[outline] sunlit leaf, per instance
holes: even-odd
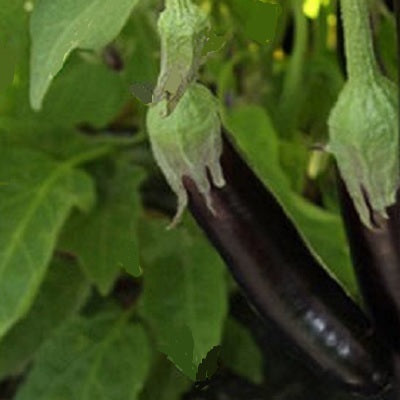
[[[80,48],[90,50],[96,50],[104,46],[113,39],[121,30],[138,0],[87,0],[83,2],[79,0],[40,0],[35,4],[31,19],[31,35],[32,41],[30,82],[30,99],[32,107],[37,110],[41,108],[44,96],[52,80],[62,67],[69,54],[75,49]]]
[[[88,210],[93,201],[93,187],[91,179],[84,173],[75,169],[73,159],[59,164],[41,153],[17,148],[0,148],[0,157],[0,284],[0,338],[19,319],[27,312],[43,279],[55,245],[58,233],[73,206]]]

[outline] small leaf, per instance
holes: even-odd
[[[57,239],[57,235],[72,207],[76,206],[87,210],[92,204],[94,195],[92,182],[86,174],[73,168],[72,159],[59,164],[41,153],[28,150],[15,148],[0,148],[0,155],[0,282],[0,338],[18,320],[27,312],[43,279]]]
[[[138,0],[40,0],[35,4],[31,19],[31,39],[32,37],[30,99],[32,107],[37,110],[41,108],[43,98],[52,80],[62,67],[66,59],[73,50],[78,48],[96,50],[104,46],[114,39],[121,30]]]
[[[0,343],[0,379],[10,374],[20,373],[21,371],[32,358],[42,343],[69,317],[80,308],[87,297],[89,285],[76,263],[67,261],[60,258],[54,260],[52,264],[29,313],[10,330]]]
[[[111,178],[102,180],[103,185],[99,202],[90,214],[76,214],[68,223],[61,240],[61,247],[75,253],[81,261],[83,268],[90,280],[94,282],[102,294],[107,295],[122,268],[134,276],[138,276],[142,273],[139,266],[137,233],[136,229],[139,207],[138,187],[143,177],[142,170],[126,164],[120,164]]]
[[[149,343],[144,330],[140,325],[128,324],[128,315],[117,316],[111,315],[99,315],[92,319],[77,318],[67,324],[42,346],[35,361],[34,367],[16,396],[16,400],[29,400],[33,399],[50,400],[91,400],[95,399],[120,400],[136,400],[149,371],[151,354]]]
[[[194,228],[186,226],[169,231],[165,231],[165,225],[157,221],[144,221],[142,236],[142,254],[144,274],[144,288],[142,310],[146,317],[150,322],[156,336],[159,348],[191,379],[195,379],[198,366],[206,356],[210,349],[219,344],[221,339],[223,322],[226,314],[226,285],[223,265],[216,253],[203,237]]]

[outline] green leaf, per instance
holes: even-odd
[[[397,51],[393,51],[396,47],[396,23],[394,18],[392,14],[388,14],[383,16],[377,29],[377,52],[379,52],[380,58],[385,72],[390,79],[395,82],[397,79],[397,70],[398,60],[399,56]]]
[[[305,68],[304,87],[301,92],[301,100],[299,101],[300,111],[299,113],[301,128],[304,132],[310,132],[312,142],[325,142],[328,134],[327,120],[331,110],[334,105],[343,86],[344,82],[343,74],[337,59],[336,54],[327,53],[323,53],[308,59]]]
[[[77,264],[57,257],[52,264],[29,313],[10,330],[0,343],[0,380],[8,375],[20,373],[25,366],[32,358],[40,346],[52,333],[57,328],[67,319],[79,309],[87,297],[89,286]]]
[[[220,343],[223,325],[227,307],[226,301],[226,285],[223,264],[213,249],[194,227],[186,225],[170,231],[165,231],[166,221],[144,221],[143,225],[141,253],[143,262],[144,274],[143,313],[150,322],[156,336],[159,349],[164,352],[175,365],[194,381],[196,377],[197,367],[206,356],[209,350]]]
[[[102,175],[99,202],[90,214],[77,214],[68,222],[61,239],[61,247],[76,254],[80,260],[83,268],[89,278],[98,288],[103,295],[107,294],[110,290],[122,268],[134,276],[138,276],[142,273],[139,266],[137,229],[137,221],[140,208],[140,200],[138,194],[138,187],[143,177],[142,170],[123,162],[117,168],[113,176],[107,179]]]
[[[0,299],[0,338],[19,319],[27,312],[44,277],[60,229],[73,206],[88,209],[93,201],[93,183],[86,174],[73,168],[75,160],[59,163],[38,152],[15,148],[0,148],[0,210],[1,214],[0,227]]]
[[[0,43],[0,57],[2,60],[0,67],[0,93],[5,91],[11,84],[13,80],[16,60],[15,50],[8,44]]]
[[[32,107],[37,110],[41,108],[43,98],[52,80],[62,67],[64,62],[72,51],[77,48],[96,50],[104,46],[118,35],[124,25],[138,0],[41,0],[36,3],[31,18],[31,36],[32,40],[31,59],[31,74],[30,99]]]
[[[174,366],[165,356],[160,354],[151,371],[149,379],[146,382],[145,387],[140,397],[140,400],[181,400],[183,394],[191,385],[191,381],[184,376],[181,372],[177,370]]]
[[[280,143],[280,162],[285,173],[290,182],[291,188],[298,193],[302,193],[304,189],[307,169],[307,164],[309,156],[309,149],[304,144],[304,139],[298,132],[294,132],[292,136],[291,140],[282,140]]]
[[[274,37],[278,22],[278,18],[281,12],[281,5],[258,0],[231,0],[232,7],[235,14],[238,19],[238,25],[244,32],[247,38],[253,40],[262,45],[265,45],[271,42]]]
[[[222,347],[222,360],[225,365],[241,376],[245,377],[257,384],[261,383],[263,379],[263,359],[259,349],[248,331],[240,324],[230,317],[226,323],[225,328],[224,339]]]
[[[122,73],[127,84],[131,85],[134,83],[148,84],[154,88],[157,80],[159,68],[159,59],[157,55],[159,51],[159,39],[155,24],[151,19],[154,14],[154,8],[150,8],[148,1],[139,3],[137,8],[134,14],[127,24],[121,34],[121,41],[125,49],[125,54],[126,64]]]
[[[118,316],[110,315],[100,315],[92,319],[77,318],[67,324],[42,346],[36,358],[34,366],[27,379],[18,392],[15,400],[29,400],[33,399],[50,400],[91,400],[95,399],[120,400],[136,400],[149,371],[151,355],[149,344],[144,330],[140,325],[128,324],[128,314]]]
[[[0,114],[16,104],[15,88],[21,85],[21,81],[26,74],[27,61],[26,56],[28,55],[29,47],[28,20],[29,14],[24,9],[25,0],[18,0],[12,1],[4,0],[0,0],[0,47],[5,46],[12,51],[14,58],[14,65],[13,84],[8,86],[5,90],[0,90]],[[5,64],[2,56],[2,64]]]
[[[25,37],[23,33],[25,24],[28,18],[28,13],[24,9],[25,0],[16,0],[12,1],[4,0],[0,0],[0,36],[2,39],[2,44],[5,43],[12,46],[18,53],[24,45]]]
[[[81,153],[100,150],[108,145],[109,149],[108,154],[117,149],[135,145],[143,140],[143,136],[139,132],[136,136],[129,137],[113,135],[109,130],[95,135],[88,135],[71,126],[60,126],[47,120],[38,119],[7,117],[0,116],[0,147],[21,147],[45,153],[53,158],[63,160],[67,160]]]
[[[43,103],[43,108],[38,118],[51,121],[58,125],[75,125],[79,123],[86,123],[96,127],[100,127],[104,126],[113,119],[129,98],[129,88],[123,84],[121,77],[114,71],[111,70],[103,64],[91,62],[87,62],[79,57],[73,57],[65,66],[58,76],[55,79]]]
[[[259,177],[280,203],[296,227],[308,247],[316,258],[334,278],[338,280],[353,297],[358,297],[358,291],[345,234],[340,216],[319,208],[298,195],[291,190],[288,179],[282,171],[278,158],[278,140],[269,117],[262,108],[255,106],[245,106],[225,115],[225,124],[233,135],[238,146]]]

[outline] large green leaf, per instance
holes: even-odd
[[[255,106],[244,106],[225,115],[225,122],[229,130],[233,135],[238,146],[267,188],[273,193],[295,225],[306,244],[320,263],[339,281],[352,296],[357,297],[358,293],[354,272],[352,268],[347,241],[340,216],[324,210],[312,204],[292,191],[287,177],[279,165],[278,154],[278,140],[269,117],[262,108]]]
[[[56,162],[41,153],[17,148],[0,148],[0,273],[0,338],[19,319],[27,312],[44,277],[60,229],[73,206],[78,206],[82,209],[88,209],[93,201],[93,183],[86,174],[73,168],[74,159],[61,163]]]
[[[74,125],[80,123],[86,123],[96,127],[101,127],[105,125],[117,114],[129,97],[129,88],[123,84],[122,78],[116,72],[109,69],[103,64],[92,62],[87,62],[79,57],[72,57],[60,73],[55,79],[43,103],[43,108],[41,112],[37,117],[54,123],[58,125]]]
[[[138,192],[138,188],[143,176],[142,170],[122,162],[117,168],[114,175],[108,178],[102,176],[99,202],[90,214],[77,214],[69,221],[61,239],[61,246],[77,255],[81,262],[82,266],[90,280],[95,283],[102,294],[108,293],[122,268],[134,276],[140,275],[141,271],[139,265],[137,231],[137,225],[138,213],[140,208]]]
[[[226,310],[226,285],[223,264],[214,250],[192,225],[185,225],[170,231],[165,230],[167,221],[160,222],[156,221],[143,222],[143,230],[141,234],[144,277],[143,312],[150,322],[156,336],[159,349],[167,355],[171,361],[189,377],[195,379],[198,366],[212,348],[220,343]]]
[[[96,399],[119,400],[136,400],[149,371],[151,355],[149,344],[144,330],[140,325],[128,324],[128,314],[117,316],[110,314],[103,314],[91,319],[77,318],[68,323],[42,346],[36,358],[34,366],[27,379],[18,392],[15,400],[30,400],[34,399],[49,400],[91,400]]]
[[[21,371],[32,358],[39,347],[52,333],[58,326],[79,309],[87,297],[89,286],[77,264],[57,257],[52,264],[29,313],[10,330],[0,343],[0,379],[10,374],[20,373]]]
[[[39,0],[35,5],[31,18],[31,36],[32,37],[30,99],[33,109],[40,109],[43,98],[52,80],[62,67],[69,54],[76,48],[90,49],[97,50],[115,38],[124,25],[138,0]]]

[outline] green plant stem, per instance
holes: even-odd
[[[291,133],[296,122],[298,112],[296,112],[299,92],[304,70],[304,62],[308,39],[308,31],[307,20],[302,10],[302,2],[298,0],[291,0],[291,7],[293,11],[295,24],[294,41],[294,46],[292,55],[288,67],[283,86],[283,90],[281,100],[281,104],[280,111],[284,122],[282,127],[282,131],[285,135]]]
[[[378,71],[378,68],[373,48],[372,35],[369,17],[369,8],[368,1],[364,0],[341,0],[341,6],[344,29],[345,37],[345,48],[348,79],[373,79]]]
[[[326,51],[327,35],[328,31],[327,22],[327,17],[328,13],[325,7],[321,7],[318,17],[313,20],[313,32],[312,36],[313,40],[313,48],[314,54],[319,55]]]

